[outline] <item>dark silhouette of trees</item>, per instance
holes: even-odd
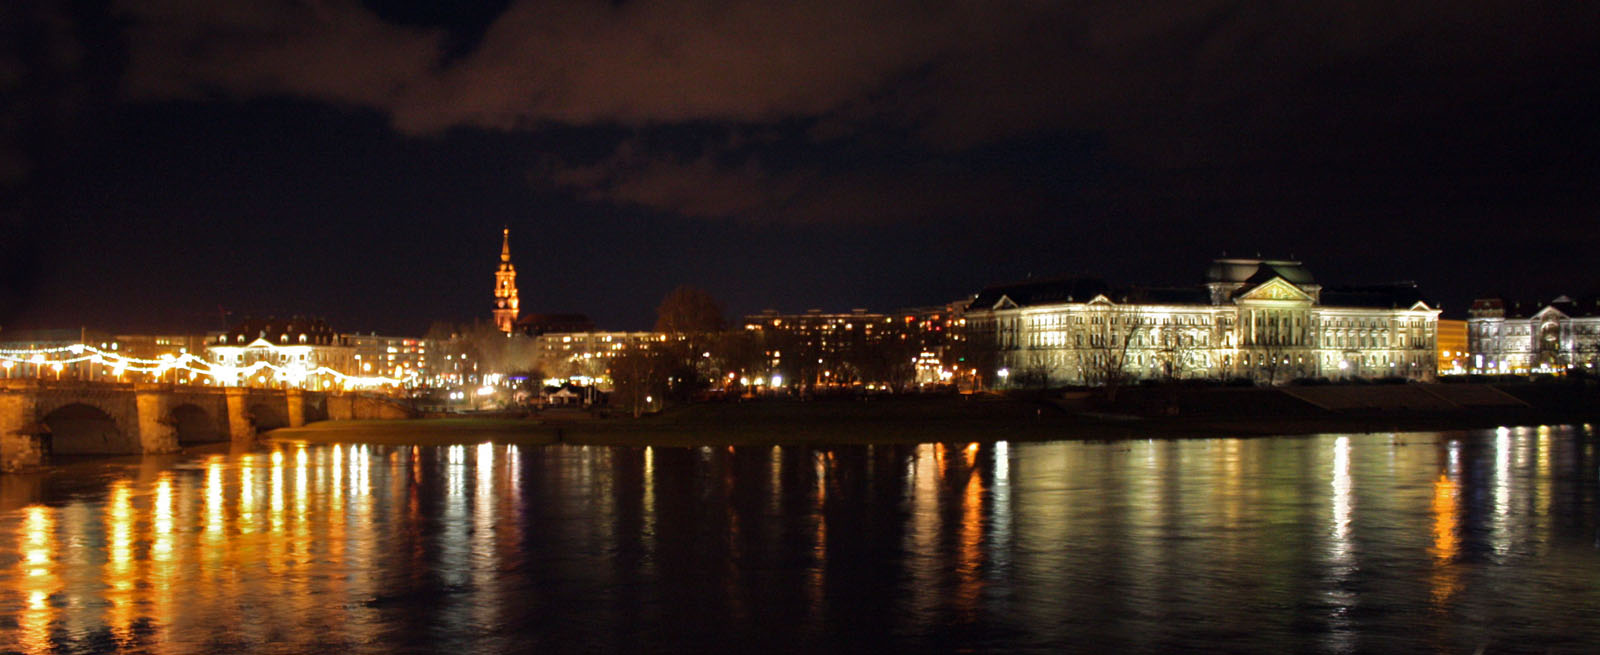
[[[667,295],[658,307],[655,331],[666,335],[667,340],[661,344],[668,392],[677,400],[686,400],[709,385],[711,376],[715,373],[709,354],[712,343],[726,325],[721,305],[708,293],[696,287],[680,286]]]
[[[609,400],[611,407],[628,410],[636,419],[644,411],[650,408],[666,389],[666,373],[660,351],[635,347],[621,351],[609,360],[609,373],[613,388]]]

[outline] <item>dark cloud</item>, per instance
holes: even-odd
[[[1597,10],[1593,3],[1428,1],[1398,5],[1327,0],[1271,2],[1227,0],[978,3],[953,1],[771,3],[721,0],[512,2],[468,47],[446,45],[443,30],[388,23],[356,1],[125,0],[118,4],[131,21],[130,91],[139,97],[293,95],[379,109],[404,133],[425,134],[462,126],[501,130],[535,130],[548,125],[623,125],[638,129],[702,122],[762,125],[808,120],[812,137],[824,142],[877,137],[885,124],[902,130],[905,138],[884,146],[930,159],[1039,134],[1102,134],[1107,157],[1141,171],[1182,198],[1187,187],[1215,178],[1251,197],[1260,189],[1323,186],[1343,171],[1393,160],[1487,161],[1520,147],[1540,158],[1564,128],[1582,129],[1581,110],[1595,108]],[[666,156],[622,148],[608,161],[553,169],[551,182],[589,197],[694,216],[761,215],[816,220],[808,211],[848,216],[875,208],[893,216],[928,216],[916,206],[944,196],[958,213],[984,193],[1008,191],[982,174],[947,180],[926,166],[840,168],[805,162],[779,170],[754,157]],[[1332,184],[1332,193],[1361,193],[1366,187]]]
[[[552,156],[533,177],[535,182],[567,190],[590,202],[638,207],[687,217],[729,219],[762,223],[812,223],[824,225],[922,223],[968,218],[1026,221],[1059,213],[1059,203],[1072,197],[1092,172],[1059,160],[1059,153],[1041,158],[1018,144],[1002,144],[959,154],[906,150],[907,143],[895,140],[896,149],[875,143],[845,144],[829,141],[797,145],[814,130],[794,130],[795,136],[765,140],[735,135],[721,140],[711,139],[687,153],[640,138],[625,139],[611,154],[591,163],[568,163]],[[1059,147],[1083,159],[1091,156],[1095,149],[1090,143],[1055,144],[1055,139],[1041,137],[1047,151]],[[1071,185],[1060,179],[1064,171],[1073,178]]]
[[[117,4],[129,21],[130,59],[126,89],[132,97],[155,99],[283,95],[300,96],[337,103],[390,110],[418,85],[426,85],[435,71],[443,36],[440,32],[389,24],[363,8],[359,2],[338,0],[302,2],[291,0],[246,1],[126,0]]]

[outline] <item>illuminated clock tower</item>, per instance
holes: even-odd
[[[518,295],[515,283],[516,272],[510,260],[509,241],[509,228],[504,228],[503,233],[503,241],[499,267],[495,274],[495,304],[493,312],[494,321],[498,329],[509,334],[513,331],[518,314]]]

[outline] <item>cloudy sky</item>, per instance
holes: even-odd
[[[1594,263],[1600,237],[1600,3],[1322,0],[854,1],[494,1],[475,4],[339,0],[16,0],[0,3],[0,177],[5,205],[0,218],[0,326],[82,326],[121,330],[215,329],[240,316],[316,314],[343,331],[421,332],[431,320],[487,318],[500,226],[510,226],[524,311],[585,311],[607,329],[648,328],[658,301],[677,284],[702,286],[734,315],[762,309],[888,309],[953,301],[992,283],[1089,271],[1117,282],[1188,284],[1218,255],[1299,257],[1326,286],[1414,280],[1453,314],[1475,295],[1549,296],[1600,290]]]

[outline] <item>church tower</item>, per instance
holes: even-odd
[[[495,274],[495,303],[493,313],[494,320],[498,329],[508,334],[513,331],[518,315],[518,295],[515,283],[516,272],[510,260],[509,241],[509,228],[504,228],[503,233],[503,241],[499,267]]]

